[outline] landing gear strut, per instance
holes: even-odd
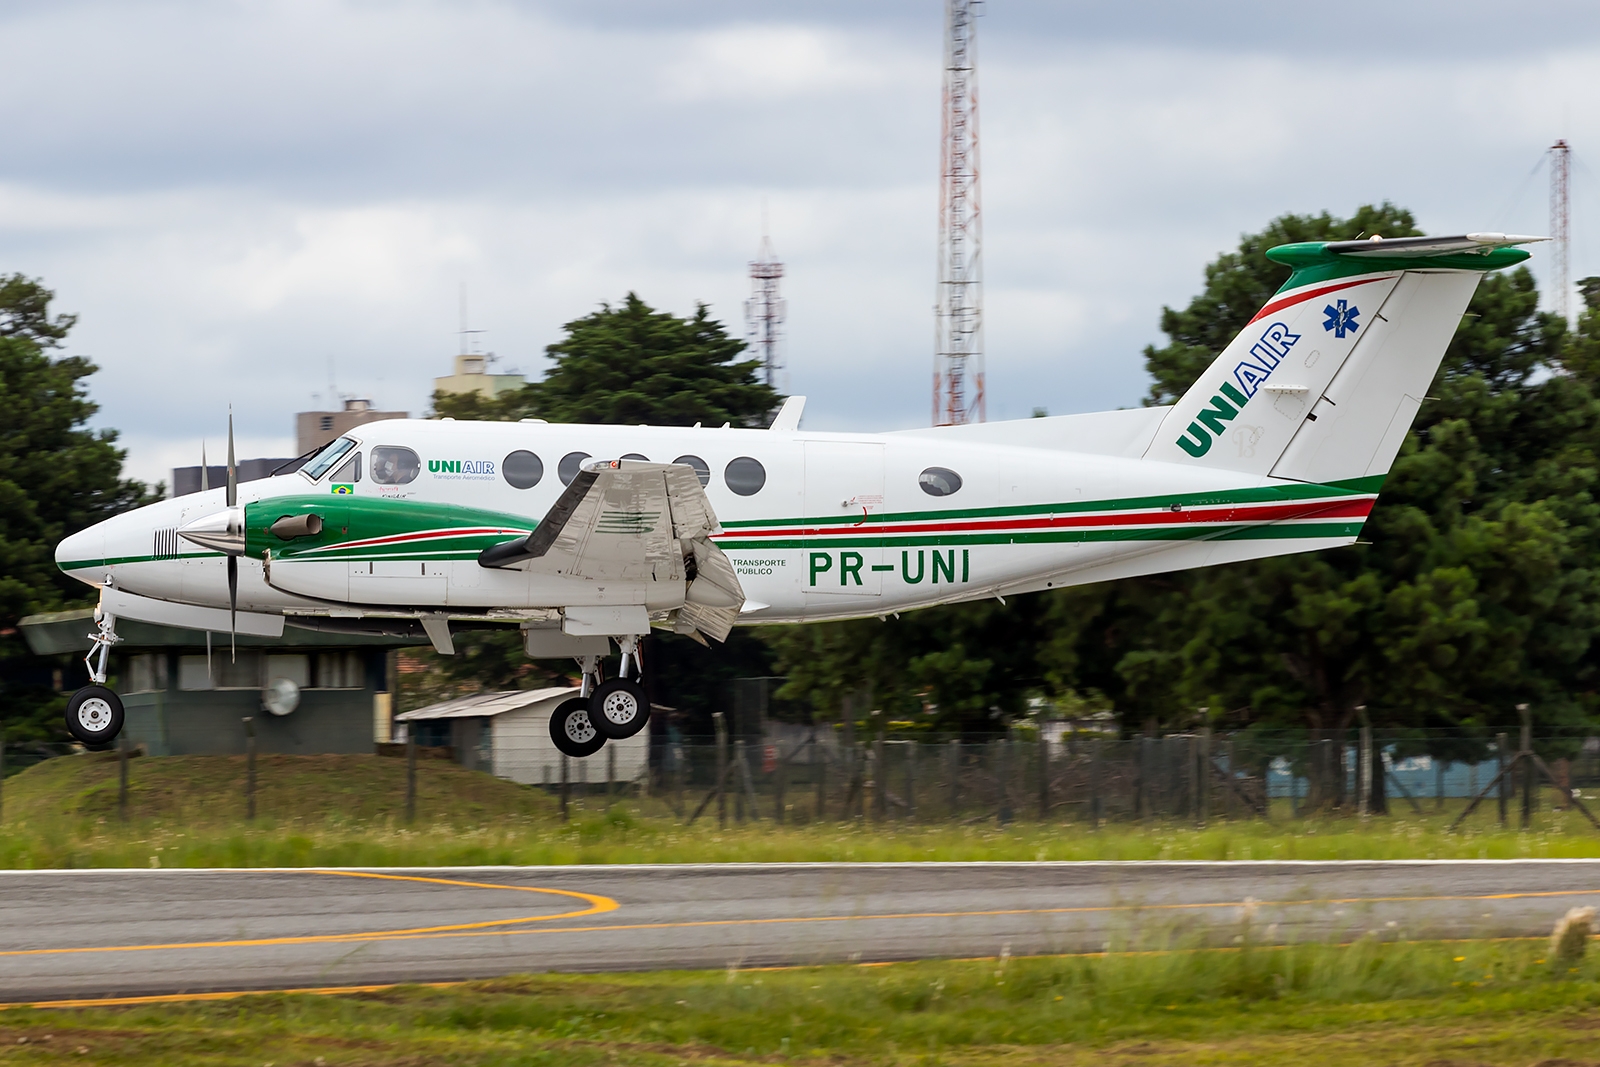
[[[600,656],[587,655],[578,658],[582,673],[580,694],[561,703],[552,713],[549,723],[550,734],[555,747],[567,757],[581,758],[596,754],[604,745],[608,737],[596,729],[590,714],[592,694],[601,676]]]
[[[637,681],[641,666],[637,637],[630,636],[618,640],[622,647],[622,659],[618,677],[602,683],[594,691],[590,699],[590,718],[596,729],[610,739],[619,740],[635,735],[649,722],[650,704],[643,686]],[[631,664],[634,677],[630,677]]]
[[[642,667],[638,637],[630,636],[617,638],[622,650],[621,669],[618,678],[604,680],[599,656],[589,655],[578,658],[583,677],[580,693],[559,705],[552,714],[549,728],[554,747],[567,756],[581,758],[597,753],[608,739],[619,740],[635,735],[649,722],[650,706],[645,690],[638,680]]]
[[[111,646],[120,640],[115,631],[116,618],[97,607],[95,613],[97,631],[89,636],[93,644],[85,659],[93,685],[78,689],[68,701],[65,717],[67,729],[76,740],[88,746],[97,747],[106,745],[118,735],[124,723],[124,709],[120,698],[104,684],[107,679],[107,661]]]

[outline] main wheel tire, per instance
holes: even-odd
[[[621,740],[637,734],[648,722],[650,714],[650,703],[643,687],[631,678],[614,678],[601,684],[590,697],[590,718],[596,729],[612,740]]]
[[[75,739],[88,746],[103,746],[115,739],[124,724],[124,709],[120,698],[110,689],[100,686],[89,686],[78,690],[68,701],[65,716],[67,728]]]
[[[593,727],[589,714],[589,701],[581,697],[574,697],[561,703],[552,714],[549,723],[550,734],[553,742],[558,750],[569,757],[581,758],[596,754],[604,745],[607,738]]]

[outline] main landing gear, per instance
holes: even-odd
[[[608,740],[621,740],[635,735],[647,725],[651,710],[647,694],[638,680],[642,670],[637,637],[618,638],[623,651],[619,676],[602,682],[598,656],[582,657],[583,681],[580,695],[564,702],[555,709],[550,720],[550,734],[557,749],[567,756],[581,758],[597,753]]]
[[[89,636],[93,644],[85,659],[93,684],[77,690],[68,701],[65,716],[67,729],[77,741],[91,747],[101,747],[110,743],[121,731],[125,717],[122,702],[115,692],[105,686],[107,661],[111,646],[120,640],[115,631],[115,617],[105,613],[97,606],[95,616],[97,631]]]

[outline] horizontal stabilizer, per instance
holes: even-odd
[[[1324,246],[1326,251],[1343,255],[1367,257],[1419,257],[1474,253],[1485,254],[1498,248],[1547,241],[1547,237],[1512,235],[1493,233],[1475,233],[1456,236],[1427,236],[1392,238],[1372,237],[1364,240],[1329,242]]]

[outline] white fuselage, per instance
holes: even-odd
[[[747,599],[741,623],[784,622],[880,615],[930,605],[1349,543],[1371,505],[1370,492],[1306,501],[1301,483],[1139,459],[1139,440],[1118,447],[1123,455],[1104,455],[934,433],[846,434],[735,429],[396,420],[366,424],[350,434],[364,454],[379,446],[411,448],[421,459],[421,472],[406,485],[378,485],[369,469],[348,495],[429,502],[523,517],[531,529],[562,493],[561,460],[573,452],[599,459],[640,456],[659,463],[697,456],[711,472],[704,490],[723,526],[715,540],[734,565]],[[377,561],[341,560],[334,584],[299,585],[286,578],[269,583],[259,559],[241,559],[238,609],[271,614],[405,614],[429,610],[467,617],[496,609],[513,614],[612,601],[630,594],[601,583],[539,582],[482,567],[473,559],[430,559],[426,552],[397,559],[392,552]],[[223,557],[180,540],[172,530],[223,507],[222,489],[151,504],[63,540],[56,558],[77,579],[152,598],[213,607],[228,606]],[[333,494],[331,470],[315,481],[299,472],[243,484],[238,489],[242,506],[276,497]],[[542,462],[543,476],[531,488],[516,488],[505,479],[505,457],[531,451]],[[726,477],[731,462],[757,460],[765,478],[754,492],[735,493]],[[922,488],[931,467],[959,475],[959,489],[937,497]],[[943,473],[930,479],[936,489],[950,489],[952,479]],[[1330,502],[1341,508],[1337,524],[1325,519]]]

